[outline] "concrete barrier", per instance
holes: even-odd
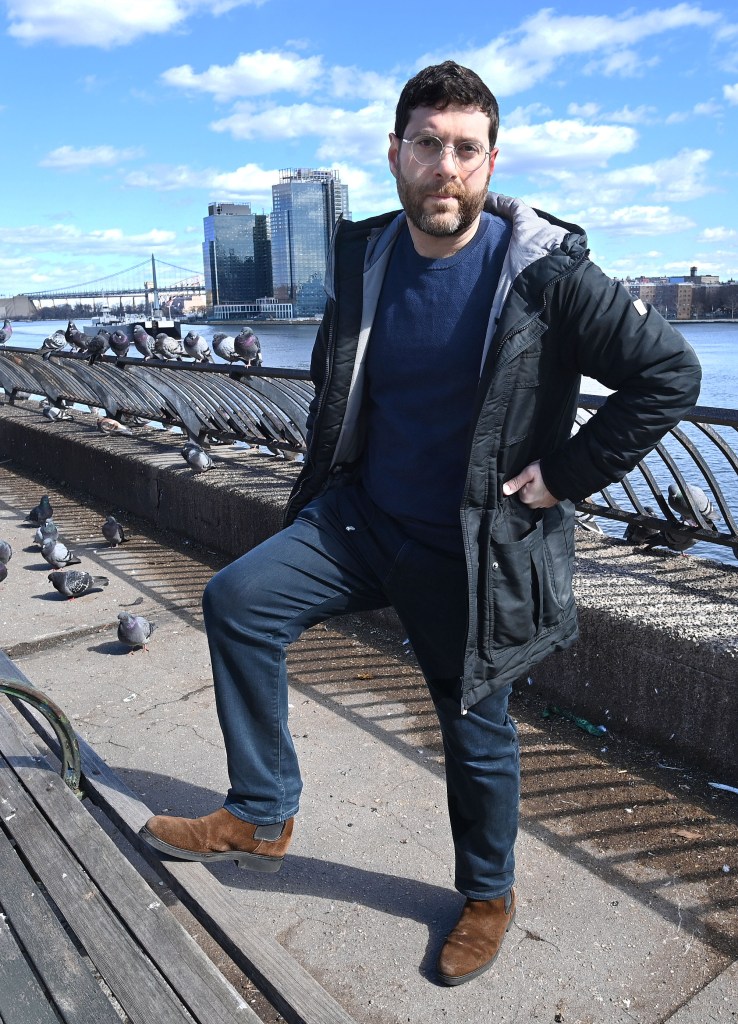
[[[574,648],[551,656],[533,671],[530,683],[543,697],[615,732],[656,747],[662,759],[681,758],[721,774],[722,781],[738,785],[738,628],[738,567],[671,553],[639,553],[617,540],[582,534],[578,536],[575,587],[580,612],[581,638]],[[104,436],[96,430],[94,417],[79,413],[74,422],[51,423],[42,418],[36,405],[0,406],[0,458],[149,521],[156,526],[236,557],[280,528],[282,510],[299,467],[251,449],[215,448],[216,469],[195,477],[179,454],[183,438],[166,431],[144,428],[133,438]]]

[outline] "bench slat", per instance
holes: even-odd
[[[2,909],[63,1019],[71,1024],[120,1024],[120,1018],[84,963],[79,953],[6,837],[0,830],[0,876],[3,880],[1,901]],[[0,1011],[13,1016],[13,1003],[6,1000],[5,960],[8,955],[0,942]],[[47,1019],[57,1024],[55,1015],[39,1017],[39,1023]]]
[[[48,1001],[40,985],[15,939],[7,922],[0,917],[0,1021],[4,1024],[58,1024],[58,1019],[51,1009]]]
[[[220,1024],[258,1024],[259,1018],[155,894],[133,866],[94,821],[86,808],[75,799],[69,800],[62,791],[66,787],[59,776],[17,763],[14,767],[15,772],[98,887],[196,1018],[205,1022],[216,1021]],[[0,712],[0,749],[19,758],[29,751],[30,745],[5,714]],[[58,814],[61,805],[65,813]]]

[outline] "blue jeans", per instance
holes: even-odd
[[[467,585],[464,559],[430,549],[407,536],[399,523],[376,508],[359,484],[333,488],[304,508],[295,522],[216,574],[205,589],[203,607],[214,677],[217,710],[226,748],[230,787],[224,806],[242,819],[259,824],[275,823],[297,814],[302,786],[298,762],[288,725],[287,646],[309,627],[337,615],[393,605],[403,623],[425,677],[439,720],[444,748],[448,803],[455,853],[457,890],[474,899],[493,899],[507,892],[513,883],[519,797],[519,752],[516,728],[506,712],[510,686],[502,688],[461,714],[460,695],[467,616]]]

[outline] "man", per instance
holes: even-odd
[[[572,590],[573,502],[624,476],[697,401],[700,373],[695,355],[678,333],[589,262],[584,232],[509,197],[487,193],[497,154],[498,107],[493,95],[474,72],[450,62],[424,69],[407,83],[399,99],[388,159],[404,211],[337,226],[327,276],[328,301],[311,363],[316,392],[308,420],[308,456],[288,504],[285,529],[217,574],[205,590],[204,610],[231,785],[223,808],[200,819],[153,817],[141,832],[150,844],[168,855],[202,861],[229,859],[258,870],[277,871],[290,841],[302,783],[288,726],[285,649],[304,629],[333,615],[393,605],[407,630],[437,711],[443,739],[457,888],[466,898],[459,920],[440,952],[437,975],[449,986],[470,980],[491,966],[515,914],[514,855],[519,800],[519,749],[506,706],[512,683],[552,650],[568,647],[578,635]],[[615,392],[588,423],[571,436],[582,373],[598,379]]]

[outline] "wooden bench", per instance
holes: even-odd
[[[152,812],[80,738],[81,777],[78,794],[44,755],[3,698],[0,712],[0,1024],[121,1024],[117,1004],[132,1024],[257,1024],[259,1017],[230,984],[95,819],[79,796],[88,797],[149,861],[237,966],[251,979],[290,1024],[353,1024],[352,1017],[274,940],[234,911],[224,887],[202,864],[161,860],[136,838],[139,828]],[[8,698],[62,761],[64,756],[53,729],[26,702]],[[0,682],[31,685],[9,658],[0,651]]]

